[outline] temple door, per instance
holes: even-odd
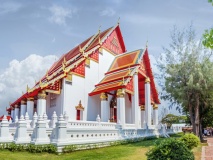
[[[113,122],[117,122],[117,106],[116,108],[117,105],[116,92],[115,90],[114,95],[111,100],[110,103],[110,121]]]
[[[80,117],[81,113],[80,115],[80,110],[75,110],[77,111],[76,120],[81,120],[81,115]]]

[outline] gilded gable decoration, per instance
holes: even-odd
[[[84,111],[84,108],[81,103],[81,101],[80,99],[78,106],[74,107],[77,109],[75,110],[80,110]]]

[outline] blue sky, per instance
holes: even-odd
[[[148,39],[149,52],[156,60],[162,51],[162,46],[168,46],[170,39],[170,32],[175,24],[180,28],[187,27],[192,23],[197,34],[197,38],[200,39],[204,30],[213,27],[213,6],[206,0],[140,0],[125,1],[123,0],[80,0],[76,1],[68,0],[62,0],[58,1],[54,0],[39,0],[35,1],[23,0],[16,1],[8,0],[0,0],[0,114],[8,105],[8,101],[17,98],[26,87],[26,82],[33,86],[34,81],[39,78],[56,59],[93,34],[96,33],[99,27],[103,30],[116,24],[120,16],[120,24],[127,50],[129,51],[144,47]]]

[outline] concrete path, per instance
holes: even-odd
[[[213,137],[208,137],[207,140],[208,146],[203,146],[202,149],[202,156],[201,160],[213,160]]]

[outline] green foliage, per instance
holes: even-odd
[[[166,123],[169,128],[172,124],[185,123],[187,119],[187,117],[185,116],[177,116],[173,114],[167,114],[166,116],[162,118],[161,122],[165,124]]]
[[[194,156],[193,154],[186,146],[183,142],[176,139],[170,138],[172,139],[166,139],[160,143],[156,146],[155,146],[150,150],[146,153],[147,157],[147,160],[194,160]]]
[[[209,30],[206,30],[204,34],[203,35],[203,45],[208,48],[213,49],[213,28]]]
[[[180,141],[184,142],[185,144],[190,150],[194,148],[195,147],[197,147],[200,141],[198,137],[193,134],[187,134],[183,135],[180,139]]]
[[[213,5],[213,1],[212,0],[208,0],[209,3],[212,3],[212,7]]]
[[[28,151],[32,153],[40,153],[44,152],[51,153],[56,153],[57,150],[55,146],[51,144],[45,145],[39,145],[27,144],[23,144],[7,143],[4,143],[0,144],[0,150],[8,150],[13,152],[20,151]]]
[[[27,148],[28,151],[32,153],[40,153],[44,152],[51,153],[56,153],[57,150],[55,146],[51,144],[45,145],[37,145],[29,144]]]
[[[62,149],[63,153],[69,153],[74,151],[78,148],[77,147],[76,145],[69,145],[67,146],[66,146]],[[81,147],[84,148],[86,146]]]
[[[198,43],[195,36],[195,32],[191,27],[187,30],[179,31],[175,28],[171,35],[171,43],[169,44],[170,48],[164,48],[164,52],[161,56],[160,61],[158,61],[158,66],[161,72],[159,72],[158,78],[161,82],[162,89],[161,96],[164,100],[168,100],[171,102],[171,106],[175,106],[181,111],[185,112],[190,118],[191,123],[193,127],[193,131],[198,135],[200,134],[199,131],[200,125],[204,116],[205,118],[204,110],[212,104],[213,98],[212,90],[213,86],[213,75],[209,73],[213,73],[213,64],[210,60],[212,53],[204,48],[201,42]],[[206,37],[208,39],[210,38]]]

